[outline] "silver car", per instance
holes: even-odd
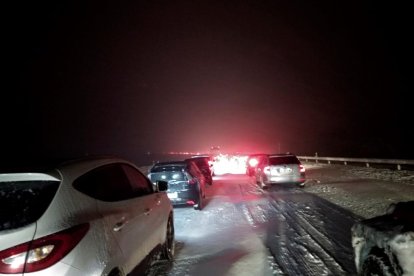
[[[155,185],[131,163],[125,160],[109,157],[76,160],[64,163],[47,170],[26,170],[0,171],[0,275],[49,275],[58,276],[125,275],[142,269],[149,259],[161,258],[171,260],[174,253],[174,237],[173,208],[166,194],[167,182],[159,181]]]
[[[273,154],[261,159],[255,170],[255,174],[256,182],[263,188],[265,188],[272,184],[295,184],[301,187],[303,187],[306,179],[305,174],[305,168],[296,156],[292,154]]]

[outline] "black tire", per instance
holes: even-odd
[[[259,186],[263,189],[267,189],[268,187],[265,183],[262,176],[260,176],[259,182]]]
[[[201,191],[200,191],[198,196],[197,203],[198,204],[194,205],[194,209],[197,210],[201,211],[202,210],[204,206],[203,205],[203,197],[201,193]]]
[[[362,272],[361,275],[368,276],[396,276],[401,274],[395,272],[393,267],[388,257],[383,253],[375,253],[377,254],[372,254],[368,255],[368,256],[363,264],[362,268]]]
[[[125,274],[123,272],[116,268],[117,269],[113,269],[108,275],[109,276],[124,276]]]
[[[175,233],[173,219],[171,215],[168,220],[166,232],[166,240],[162,248],[161,257],[161,259],[170,261],[173,260],[175,251]]]

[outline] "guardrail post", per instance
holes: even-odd
[[[328,160],[328,164],[331,164],[331,162],[332,161]]]
[[[366,163],[366,167],[369,168],[370,167],[369,163]]]
[[[401,170],[401,165],[399,164],[397,164],[397,170]]]
[[[347,161],[344,161],[344,165],[347,165]]]

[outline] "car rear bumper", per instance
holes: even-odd
[[[173,206],[182,205],[190,205],[197,204],[199,199],[199,195],[198,191],[194,190],[188,190],[184,191],[180,191],[168,192],[167,194]]]
[[[271,176],[270,178],[269,176],[265,182],[265,184],[301,184],[305,182],[306,180],[306,178],[301,176]]]

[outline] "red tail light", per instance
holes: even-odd
[[[51,235],[4,250],[0,252],[0,273],[9,274],[26,273],[35,272],[44,269],[53,265],[62,259],[76,246],[89,230],[89,224],[82,224]]]
[[[301,163],[299,166],[299,170],[302,174],[303,173],[305,172],[305,168]]]
[[[193,185],[195,185],[197,182],[198,181],[194,178],[190,180],[188,180],[188,184]]]
[[[250,162],[248,162],[251,167],[256,167],[258,163],[258,160],[254,158],[253,158],[248,161]]]

